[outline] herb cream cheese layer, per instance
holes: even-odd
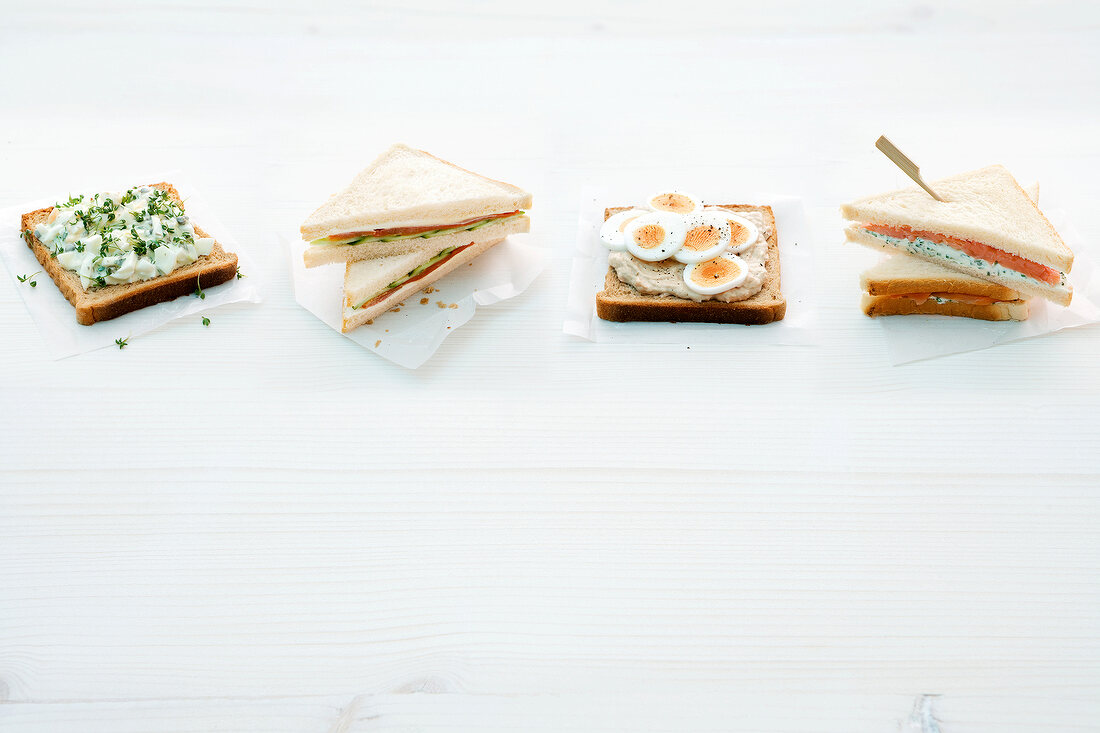
[[[918,237],[912,240],[894,237],[864,228],[865,233],[898,247],[904,248],[908,252],[917,256],[931,257],[936,260],[981,269],[986,275],[997,276],[1023,282],[1027,281],[1046,288],[1046,284],[1024,273],[1006,267],[1000,264],[974,257],[960,250],[943,243],[939,243]],[[1061,278],[1061,285],[1067,284],[1064,272]]]
[[[211,253],[215,243],[214,238],[198,237],[181,205],[166,192],[148,185],[120,193],[108,192],[77,196],[56,205],[46,221],[35,228],[34,234],[63,268],[76,272],[84,289],[137,282],[168,274]]]
[[[687,266],[672,259],[655,262],[645,262],[624,251],[609,252],[608,263],[614,269],[619,280],[632,286],[641,293],[649,295],[667,294],[697,302],[712,300],[733,302],[745,300],[760,292],[766,279],[767,238],[772,233],[763,214],[758,211],[736,211],[737,215],[750,220],[756,225],[758,232],[757,240],[747,249],[737,255],[748,264],[748,276],[739,286],[713,295],[701,295],[690,290],[684,283],[683,273]]]

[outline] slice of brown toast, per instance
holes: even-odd
[[[634,287],[619,280],[613,267],[609,267],[605,280],[605,289],[596,295],[596,308],[598,317],[604,320],[621,322],[636,321],[701,322],[758,325],[781,320],[785,317],[786,302],[780,289],[780,265],[777,234],[774,215],[770,206],[739,205],[720,205],[732,211],[758,211],[763,213],[770,229],[765,266],[766,276],[763,287],[757,294],[743,301],[727,302],[712,300],[697,302],[667,294],[651,295],[639,293]],[[614,207],[605,210],[605,220],[612,215],[630,207]]]
[[[224,283],[235,276],[238,262],[236,255],[227,251],[216,241],[210,254],[201,256],[194,262],[165,275],[140,282],[120,284],[85,290],[76,272],[63,268],[33,233],[35,226],[45,220],[54,208],[50,207],[22,214],[21,225],[25,240],[46,272],[75,309],[77,322],[82,325],[90,325],[100,321],[109,320],[139,309],[194,293],[200,286],[204,289]],[[182,207],[183,203],[176,189],[170,183],[160,182],[150,186],[167,192]],[[194,225],[196,237],[210,237],[202,229]]]

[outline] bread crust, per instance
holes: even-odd
[[[862,297],[861,307],[864,313],[871,317],[902,315],[937,315],[959,317],[990,321],[1025,320],[1029,317],[1029,308],[1026,300],[1000,301],[992,304],[982,305],[953,302],[938,303],[930,298],[921,303],[909,298],[896,298],[876,296],[864,293]]]
[[[643,294],[619,279],[613,267],[609,267],[605,279],[605,289],[596,295],[596,315],[603,320],[619,322],[645,321],[650,322],[700,322],[751,325],[761,325],[781,320],[785,317],[786,303],[780,289],[780,275],[779,240],[773,211],[770,206],[730,204],[720,206],[733,211],[762,211],[769,224],[768,249],[765,261],[766,278],[760,292],[743,301],[727,302],[712,300],[697,302],[667,294],[653,295]],[[631,207],[615,207],[605,210],[605,220],[613,214]]]
[[[947,276],[940,278],[896,278],[885,280],[879,280],[865,274],[860,277],[863,289],[873,296],[902,295],[913,293],[931,293],[935,292],[954,293],[982,296],[1005,301],[1018,299],[1017,292],[996,283],[963,281],[953,279]]]
[[[210,254],[199,257],[195,262],[162,276],[139,282],[105,286],[91,290],[84,289],[77,274],[62,267],[33,233],[34,226],[49,216],[53,206],[22,214],[21,227],[24,232],[31,231],[24,239],[43,268],[74,308],[77,322],[81,325],[91,325],[97,322],[113,319],[142,308],[194,293],[197,287],[208,288],[221,284],[233,278],[237,270],[238,260],[236,255],[227,251],[216,241]],[[165,181],[150,186],[167,192],[182,207],[182,201],[175,187]],[[207,233],[195,224],[195,234],[199,237],[210,237]]]

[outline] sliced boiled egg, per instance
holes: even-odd
[[[748,264],[735,254],[725,252],[717,257],[702,262],[689,264],[684,270],[683,277],[686,287],[693,292],[703,295],[714,295],[739,286],[746,280],[748,273]]]
[[[726,250],[730,243],[730,225],[724,217],[705,211],[685,217],[686,231],[684,245],[673,255],[677,261],[687,264],[712,259]]]
[[[729,252],[740,253],[746,250],[755,243],[759,236],[758,228],[751,220],[719,207],[706,207],[705,213],[720,217],[726,221],[730,228],[730,235]]]
[[[614,251],[626,251],[626,241],[624,230],[629,223],[635,219],[650,212],[643,209],[631,209],[614,214],[605,220],[600,230],[600,238],[608,248]]]
[[[665,212],[649,212],[630,221],[624,231],[627,252],[639,259],[649,262],[660,261],[673,255],[681,248],[685,240],[686,230],[685,219],[681,216]]]
[[[700,199],[688,193],[680,191],[663,191],[651,195],[646,202],[646,206],[654,211],[661,211],[679,214],[684,216],[699,212],[702,208],[702,203]]]

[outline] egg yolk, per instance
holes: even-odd
[[[738,246],[744,243],[747,239],[748,231],[746,227],[736,221],[730,220],[729,221],[731,228],[731,246]]]
[[[651,203],[655,209],[668,211],[676,213],[687,213],[693,210],[694,206],[691,200],[687,197],[680,194],[670,193],[666,193],[654,197]]]
[[[721,282],[727,282],[735,279],[740,273],[741,267],[734,261],[723,257],[719,257],[699,264],[692,273],[692,280],[703,286],[709,286]]]
[[[665,241],[666,235],[664,228],[656,224],[649,224],[638,228],[633,235],[634,241],[640,248],[647,249],[651,249],[659,246]]]
[[[687,232],[683,248],[695,251],[700,251],[709,249],[717,245],[720,240],[720,230],[712,225],[705,225],[692,228]]]

